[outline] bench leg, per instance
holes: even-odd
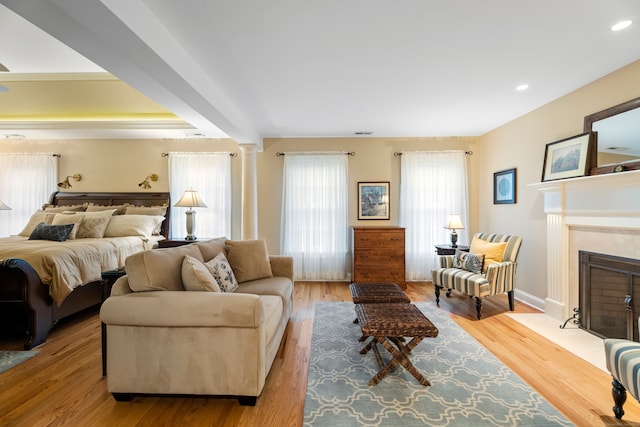
[[[612,383],[612,394],[614,401],[613,411],[617,419],[621,419],[624,414],[623,406],[626,400],[626,389],[617,379],[613,378]]]
[[[384,337],[374,337],[372,341],[374,351],[379,365],[382,364],[375,343],[380,343],[392,356],[392,358],[386,365],[382,366],[378,373],[368,382],[369,386],[375,386],[399,364],[403,366],[421,385],[430,386],[430,382],[420,373],[410,361],[408,357],[412,349],[416,347],[423,339],[420,337],[415,337],[405,346],[400,342],[396,342],[397,349]]]

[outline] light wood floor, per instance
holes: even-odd
[[[101,376],[100,322],[96,309],[56,326],[45,344],[36,348],[41,354],[0,375],[0,426],[249,426],[264,427],[301,426],[302,422],[314,303],[318,301],[351,301],[347,283],[297,282],[295,288],[295,307],[286,335],[266,383],[265,388],[255,407],[241,407],[235,400],[208,398],[138,397],[128,403],[117,403],[107,391],[107,379]],[[609,375],[531,331],[505,315],[508,311],[506,296],[484,299],[482,321],[475,320],[473,302],[468,297],[454,294],[450,299],[443,298],[440,309],[451,313],[452,318],[521,377],[578,426],[601,426],[640,425],[640,405],[630,397],[625,406],[626,415],[622,421],[613,418]],[[407,291],[413,302],[433,300],[433,286],[429,283],[409,284]],[[4,337],[0,339],[0,350],[20,350],[21,340]],[[516,313],[536,312],[532,308],[516,301]]]

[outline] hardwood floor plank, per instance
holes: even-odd
[[[36,348],[41,354],[0,375],[0,426],[164,426],[177,425],[297,427],[302,425],[303,410],[313,322],[313,305],[319,301],[351,301],[347,283],[331,282],[297,282],[294,294],[294,311],[262,394],[255,407],[240,406],[236,399],[184,397],[137,397],[131,402],[116,402],[108,392],[106,379],[101,376],[100,324],[97,310],[89,311],[56,326],[45,344]],[[463,328],[578,426],[621,426],[640,425],[640,404],[628,397],[623,421],[613,418],[610,376],[606,373],[523,326],[508,316],[508,303],[505,295],[483,300],[483,319],[475,320],[475,302],[464,295],[454,294],[450,298],[442,297],[439,310],[444,310]],[[406,291],[413,302],[434,301],[433,286],[428,283],[409,283]],[[22,337],[1,337],[0,350],[18,350],[22,348]],[[536,313],[535,309],[516,301],[516,313]]]

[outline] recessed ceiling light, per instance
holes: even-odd
[[[529,87],[529,85],[525,83],[517,86],[516,89],[518,91],[523,91],[528,89]]]
[[[613,31],[619,31],[624,29],[628,27],[632,24],[632,21],[630,20],[623,20],[625,21],[621,21],[612,26],[611,29]]]

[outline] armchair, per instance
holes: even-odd
[[[450,297],[452,290],[464,293],[475,298],[477,314],[477,318],[481,319],[481,312],[482,298],[507,292],[509,301],[509,310],[514,311],[514,292],[516,275],[517,259],[522,241],[520,236],[482,233],[476,233],[472,242],[470,252],[474,253],[474,247],[489,247],[500,248],[504,246],[504,250],[494,263],[485,258],[485,267],[481,271],[474,268],[465,269],[454,265],[455,256],[448,255],[440,257],[440,268],[432,270],[432,277],[435,290],[436,302],[439,306],[441,288],[447,288],[446,296]],[[503,245],[492,245],[502,243]]]
[[[612,394],[614,402],[613,411],[616,418],[621,419],[624,414],[623,406],[626,400],[628,390],[635,399],[640,401],[640,343],[631,340],[610,338],[604,340],[605,355],[607,368],[612,376]],[[640,317],[638,320],[640,326]]]

